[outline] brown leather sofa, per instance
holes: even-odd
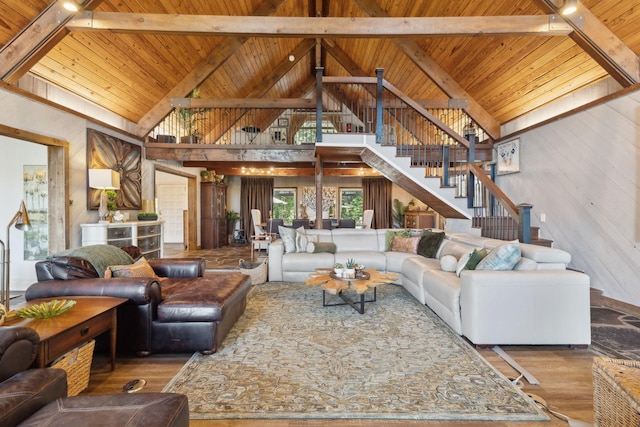
[[[180,427],[189,425],[189,415],[188,400],[185,395],[173,393],[148,393],[101,395],[88,395],[67,397],[67,387],[66,372],[60,369],[28,369],[35,359],[39,343],[39,336],[33,329],[25,327],[0,327],[0,426],[6,427],[23,426],[63,425],[68,427],[92,425],[117,426],[157,426]]]
[[[153,259],[147,260],[159,278],[100,278],[93,265],[81,258],[72,256],[60,256],[36,263],[37,282],[28,288],[25,294],[26,301],[39,298],[83,296],[109,296],[127,298],[128,302],[118,308],[118,351],[130,350],[142,356],[152,353],[178,353],[198,351],[206,355],[217,351],[229,331],[244,311],[251,280],[249,276],[238,273],[205,273],[205,260],[198,258],[179,258]]]

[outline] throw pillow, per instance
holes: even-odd
[[[404,237],[394,236],[391,251],[396,252],[413,253],[417,253],[418,245],[420,241],[421,237]]]
[[[296,229],[296,252],[307,252],[307,247],[309,243],[314,243],[318,241],[319,235],[307,235],[304,227],[299,227],[301,228]]]
[[[332,242],[310,242],[307,246],[307,253],[330,253],[335,254],[336,250],[336,245]]]
[[[435,258],[438,250],[445,236],[445,232],[433,232],[430,230],[426,230],[422,232],[422,236],[419,243],[417,252],[418,254],[428,258]]]
[[[395,236],[402,237],[410,237],[410,230],[406,229],[401,229],[403,230],[387,230],[386,233],[385,251],[390,251],[392,247],[393,243],[393,239]]]
[[[457,264],[456,269],[456,274],[458,278],[463,270],[475,270],[478,264],[487,254],[487,249],[476,250],[478,249],[474,249],[466,253],[461,257]]]
[[[279,234],[282,240],[284,245],[285,253],[289,253],[296,252],[296,229],[280,226],[278,227]]]
[[[144,257],[142,257],[133,264],[127,265],[115,265],[107,267],[105,274],[105,278],[116,277],[149,277],[158,278],[154,270]]]
[[[477,270],[512,270],[521,257],[521,252],[520,245],[516,242],[510,242],[499,246],[494,249],[484,258],[480,262],[476,267]]]
[[[458,261],[453,255],[444,255],[440,260],[441,269],[444,271],[449,272],[455,272],[456,270],[457,265]]]

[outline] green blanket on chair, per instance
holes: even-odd
[[[133,258],[127,253],[118,247],[111,245],[105,245],[91,245],[63,251],[55,254],[49,257],[50,258],[65,256],[71,256],[83,259],[90,263],[94,268],[100,277],[104,277],[104,274],[107,267],[113,265],[128,265],[134,262]]]

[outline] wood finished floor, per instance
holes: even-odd
[[[503,350],[538,379],[541,385],[533,386],[524,381],[524,391],[537,395],[546,400],[552,410],[566,415],[574,419],[589,423],[593,423],[593,390],[591,369],[594,356],[599,355],[589,349],[573,349],[563,346],[502,346]],[[116,371],[109,373],[106,354],[95,354],[89,386],[82,394],[94,394],[121,393],[123,385],[134,379],[145,379],[147,384],[143,391],[160,391],[173,377],[189,358],[192,354],[154,355],[144,358],[118,356]],[[448,426],[518,426],[522,427],[535,426],[567,426],[566,422],[549,415],[551,422],[517,422],[509,423],[487,422],[433,421],[319,420],[191,420],[190,426],[233,427],[286,426],[346,426],[350,427],[375,426]],[[519,374],[490,349],[478,349],[481,355],[508,378],[516,378]],[[171,245],[165,252],[166,256],[176,257],[183,255],[178,245]],[[249,256],[248,248],[244,254],[240,249],[238,256],[243,257]],[[206,252],[206,257],[215,257],[215,250]],[[189,251],[189,256],[197,255],[197,251]]]

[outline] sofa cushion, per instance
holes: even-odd
[[[285,272],[308,272],[306,273],[314,272],[316,268],[332,268],[334,264],[334,254],[330,253],[310,253],[303,252],[299,253],[287,253],[282,258],[282,271]]]
[[[445,232],[433,232],[430,230],[423,231],[419,244],[417,252],[418,254],[428,258],[435,258],[438,250],[445,236]]]
[[[387,230],[386,233],[385,247],[385,251],[390,251],[392,247],[393,243],[393,239],[395,236],[402,237],[410,237],[410,230],[406,229],[402,229],[398,230]]]
[[[139,258],[134,264],[126,265],[113,265],[106,268],[104,276],[105,278],[116,277],[149,277],[156,278],[157,276],[154,270],[144,257]]]
[[[348,251],[344,252],[338,251],[335,255],[335,261],[346,265],[346,261],[349,259],[354,259],[356,263],[364,265],[367,268],[374,268],[381,271],[386,271],[387,267],[387,260],[385,253],[381,253],[376,251],[367,251],[360,250],[356,251]],[[399,254],[406,255],[403,252]]]
[[[407,258],[423,258],[418,255],[410,253],[402,252],[386,252],[386,272],[402,273],[402,266],[404,262]]]
[[[251,280],[249,276],[239,273],[210,273],[202,277],[197,278],[169,279],[164,280],[161,285],[163,300],[157,307],[158,321],[163,322],[209,322],[222,320],[225,307],[240,297],[251,284]]]
[[[512,270],[516,264],[520,259],[521,255],[520,244],[516,241],[506,243],[499,246],[494,249],[485,257],[480,261],[476,267],[477,270]]]
[[[378,251],[378,238],[376,230],[346,229],[335,229],[330,231],[332,235],[332,240],[336,245],[336,251],[337,253],[345,251]]]
[[[423,274],[425,270],[439,269],[440,265],[440,261],[432,258],[425,258],[417,255],[410,257],[406,257],[402,264],[401,271],[402,275],[415,284],[422,286]]]
[[[404,237],[394,236],[391,251],[396,252],[401,252],[408,253],[417,254],[418,247],[421,237]]]

